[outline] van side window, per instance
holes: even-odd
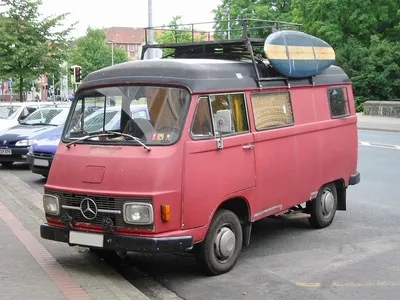
[[[192,125],[192,127],[191,131],[193,136],[200,137],[209,137],[213,136],[213,132],[211,116],[210,112],[209,101],[208,97],[203,97],[198,100],[198,102],[195,114]]]
[[[221,128],[222,134],[233,134],[243,132],[248,132],[249,130],[245,99],[244,94],[220,94],[216,95],[210,95],[211,104],[215,130],[218,135]],[[222,126],[217,126],[219,121],[222,119]]]
[[[269,128],[286,126],[293,125],[294,121],[292,107],[290,99],[290,93],[286,91],[282,92],[256,93],[251,94],[251,99],[254,113],[255,125],[256,129],[259,130],[269,129]]]
[[[330,107],[331,117],[335,118],[348,116],[350,113],[348,98],[347,89],[346,87],[335,87],[331,88],[328,88],[328,95],[329,103]]]

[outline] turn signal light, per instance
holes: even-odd
[[[162,221],[166,222],[167,220],[168,222],[171,218],[171,214],[170,205],[161,205],[161,217]]]

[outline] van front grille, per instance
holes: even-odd
[[[112,197],[93,195],[56,192],[51,192],[46,191],[46,193],[58,196],[61,210],[61,216],[66,213],[73,218],[73,221],[97,225],[101,225],[104,218],[110,218],[113,222],[115,226],[119,227],[152,228],[152,225],[148,225],[142,226],[126,224],[123,218],[123,206],[125,202],[139,202],[152,203],[151,199],[120,197]],[[98,211],[97,215],[94,219],[90,220],[84,217],[80,209],[81,203],[85,198],[89,198],[95,202]]]

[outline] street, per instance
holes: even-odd
[[[198,271],[193,257],[189,255],[152,255],[128,254],[126,260],[111,258],[107,262],[140,290],[140,281],[147,274],[185,300],[209,299],[263,299],[397,299],[396,294],[400,292],[400,212],[398,190],[400,171],[400,146],[400,133],[359,130],[359,170],[361,174],[361,183],[348,189],[346,212],[337,212],[335,220],[330,227],[320,230],[311,229],[307,220],[284,221],[280,220],[264,220],[254,223],[250,246],[244,248],[238,263],[230,273],[215,277],[206,277]],[[26,165],[16,164],[10,171],[42,194],[45,180],[42,176],[33,174]]]

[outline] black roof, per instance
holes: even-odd
[[[345,82],[351,82],[346,73],[340,67],[332,65],[324,71],[310,78],[299,79],[282,77],[277,71],[267,64],[263,62],[258,62],[254,65],[251,60],[245,61],[241,61],[221,59],[203,59],[192,58],[188,59],[163,59],[141,60],[127,62],[102,69],[94,72],[88,75],[80,86],[79,90],[88,88],[94,85],[136,84],[157,84],[180,85],[187,87],[192,93],[220,90],[232,90],[258,88],[257,75],[254,67],[258,70],[261,87],[295,86],[300,85],[323,84],[339,84]]]

